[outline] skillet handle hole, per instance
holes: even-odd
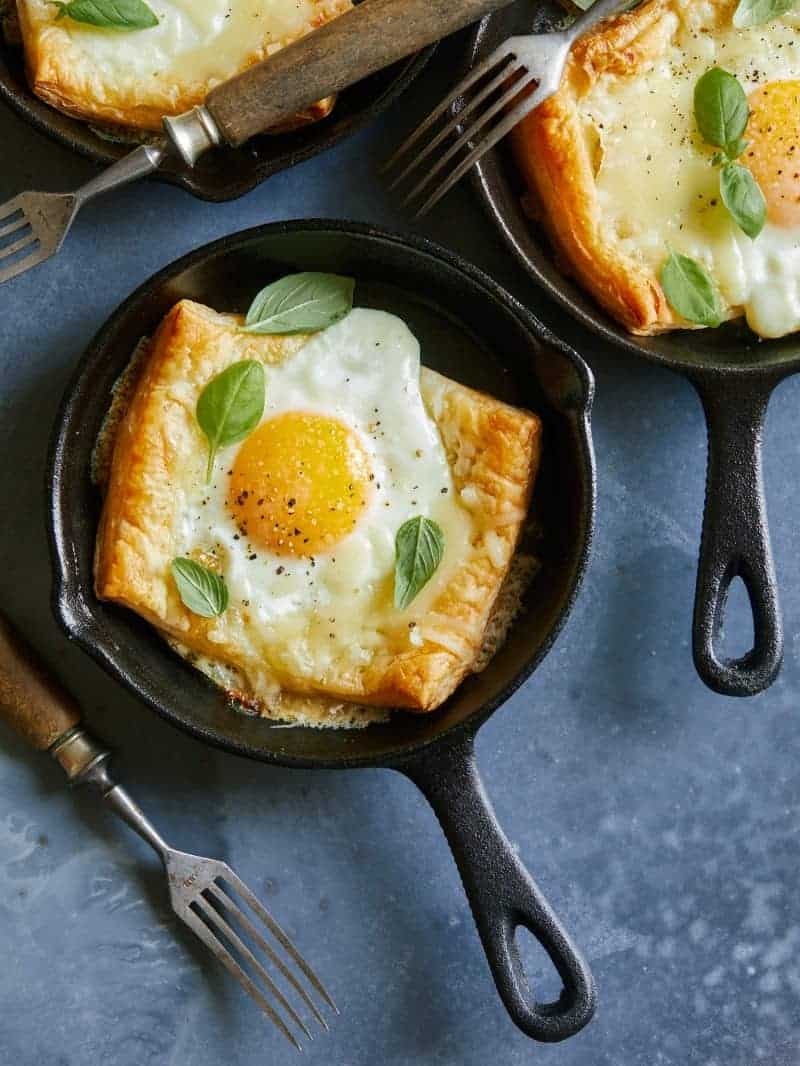
[[[555,1012],[563,1003],[567,993],[562,979],[544,947],[523,923],[513,929],[513,943],[519,957],[522,978],[530,993],[530,1001],[536,1004],[537,1009],[543,1013]]]
[[[692,635],[694,661],[700,677],[714,691],[724,696],[751,697],[767,689],[779,672],[783,654],[783,634],[776,575],[769,534],[762,461],[764,422],[770,394],[785,371],[759,368],[758,373],[729,375],[699,367],[690,376],[702,398],[708,429],[708,457],[704,514],[698,567]]]
[[[735,574],[732,579],[724,595],[720,608],[716,626],[715,638],[720,660],[727,662],[738,662],[750,656],[755,648],[754,605],[750,591],[741,575]]]

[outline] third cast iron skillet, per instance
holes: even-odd
[[[239,149],[227,148],[205,154],[193,169],[170,157],[155,174],[155,179],[181,186],[199,198],[215,202],[232,200],[248,192],[271,175],[301,162],[331,147],[381,114],[408,86],[425,66],[435,49],[434,44],[417,54],[369,77],[340,94],[331,115],[320,121],[289,132],[258,136]],[[42,101],[30,90],[25,74],[21,47],[5,43],[0,30],[0,97],[32,125],[55,140],[104,166],[110,165],[136,145],[113,141],[87,122],[70,117]]]
[[[714,691],[731,696],[751,696],[767,688],[777,676],[783,657],[783,633],[774,565],[769,538],[762,472],[763,424],[770,395],[779,382],[800,369],[800,342],[796,336],[763,343],[739,322],[714,330],[683,331],[652,338],[635,338],[614,322],[585,292],[559,271],[545,236],[525,214],[520,203],[523,190],[506,145],[487,154],[476,169],[476,185],[501,233],[525,268],[561,305],[602,337],[630,352],[686,376],[698,390],[705,410],[709,440],[706,498],[693,619],[693,657],[700,676]],[[470,40],[468,59],[470,67],[513,33],[545,32],[563,22],[564,10],[552,0],[541,0],[535,9],[525,0],[484,19]],[[738,575],[747,589],[753,614],[754,638],[753,648],[739,659],[726,658],[718,650],[729,585]]]
[[[49,476],[55,612],[71,637],[167,720],[209,743],[266,762],[305,768],[389,767],[408,775],[427,796],[444,829],[459,868],[499,992],[514,1021],[528,1036],[549,1041],[564,1039],[581,1029],[593,1015],[594,993],[590,972],[500,829],[479,778],[473,755],[473,738],[478,728],[534,670],[554,641],[573,602],[586,564],[594,521],[594,468],[589,426],[593,382],[586,365],[481,272],[434,245],[351,223],[317,221],[274,224],[226,238],[177,261],[147,282],[118,309],[92,343],[67,390],[53,438]],[[425,717],[397,712],[388,723],[355,732],[275,727],[268,720],[233,712],[221,691],[169,650],[153,629],[129,611],[97,601],[92,592],[92,558],[100,501],[89,475],[90,455],[115,382],[139,339],[150,332],[178,298],[191,297],[221,309],[245,309],[256,290],[270,279],[299,270],[331,270],[356,277],[356,305],[381,308],[402,315],[421,342],[424,362],[461,381],[539,412],[545,424],[544,458],[533,503],[545,531],[538,553],[543,565],[508,639],[484,672],[467,680],[441,710]],[[527,927],[546,949],[563,982],[564,990],[556,1003],[537,1003],[528,986],[514,938],[519,925]]]

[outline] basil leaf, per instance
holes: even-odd
[[[443,531],[435,521],[420,515],[406,521],[397,532],[395,544],[396,555],[394,593],[394,603],[396,608],[405,609],[412,601],[430,579],[438,567],[443,557],[445,543]]]
[[[723,202],[738,225],[749,238],[754,239],[761,233],[766,220],[767,204],[762,191],[749,169],[741,164],[733,162],[725,165],[720,174],[720,189]]]
[[[159,20],[144,0],[71,0],[64,2],[57,0],[49,0],[59,8],[57,19],[68,17],[75,21],[107,29],[130,31],[158,26]]]
[[[734,26],[741,29],[764,24],[786,13],[794,8],[796,0],[741,0],[733,17]]]
[[[661,285],[670,304],[682,317],[691,322],[705,326],[716,327],[720,325],[721,313],[718,294],[711,278],[702,265],[686,256],[672,250],[661,271]]]
[[[171,570],[182,602],[193,613],[203,617],[210,618],[219,616],[226,610],[229,600],[228,590],[224,578],[189,558],[180,557],[174,559],[171,564]]]
[[[749,118],[749,109],[746,95],[738,80],[722,68],[715,67],[706,72],[697,82],[694,95],[694,110],[698,127],[705,141],[713,145],[724,148],[734,148],[744,132]]]
[[[240,441],[257,426],[262,417],[265,401],[264,369],[261,363],[250,359],[233,364],[217,375],[207,384],[201,393],[196,406],[196,418],[209,443],[209,451],[206,480],[211,480],[214,462],[218,449]]]
[[[262,289],[254,299],[246,316],[244,332],[260,334],[287,334],[321,331],[344,317],[353,307],[354,279],[332,274],[313,272],[304,272],[285,277]]]
[[[738,138],[726,147],[726,154],[729,161],[733,161],[742,155],[750,143],[750,142],[742,138]]]

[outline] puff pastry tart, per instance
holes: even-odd
[[[402,320],[378,310],[357,309],[315,335],[266,336],[244,333],[239,319],[184,300],[170,311],[142,357],[135,377],[122,390],[109,436],[112,451],[96,553],[96,594],[137,611],[244,702],[270,714],[313,724],[349,724],[375,716],[376,706],[429,711],[441,704],[479,663],[489,624],[525,523],[540,456],[541,420],[420,366],[419,345]],[[264,368],[266,404],[259,422],[244,440],[221,448],[206,481],[207,444],[198,422],[197,401],[207,384],[231,366],[255,363]],[[435,523],[441,535],[439,565],[411,602],[397,604],[397,529],[418,516]],[[188,608],[173,580],[172,560],[187,557],[225,578],[227,607],[214,617],[203,617]]]
[[[157,26],[122,34],[59,16],[59,7],[45,0],[16,0],[29,80],[35,93],[56,108],[82,119],[145,130],[159,130],[163,116],[178,114],[203,101],[210,89],[351,8],[351,0],[199,0],[153,0],[151,7],[159,21]],[[298,125],[325,117],[334,106],[333,96],[318,102],[281,128]]]
[[[719,293],[719,321],[745,315],[754,332],[769,338],[800,330],[800,29],[800,11],[796,7],[752,26],[753,17],[736,15],[740,0],[648,0],[629,13],[601,25],[573,48],[559,91],[524,120],[513,133],[513,152],[529,189],[532,211],[540,214],[564,265],[631,333],[651,334],[692,325],[674,310],[662,286],[664,264],[672,249],[702,265]],[[744,232],[721,197],[719,147],[704,138],[695,115],[694,94],[699,80],[712,68],[721,68],[741,86],[744,115],[751,111],[741,141],[732,150],[737,162],[756,177],[767,203],[766,223],[755,238]]]

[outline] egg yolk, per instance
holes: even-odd
[[[744,160],[761,187],[768,205],[768,218],[780,227],[800,226],[800,80],[770,82],[754,92],[748,97],[751,113],[745,136],[750,142]]]
[[[243,442],[233,464],[228,495],[228,506],[242,535],[252,544],[257,544],[278,555],[310,557],[330,550],[353,530],[369,499],[371,477],[368,455],[355,432],[339,420],[315,413],[289,412],[267,420]]]

